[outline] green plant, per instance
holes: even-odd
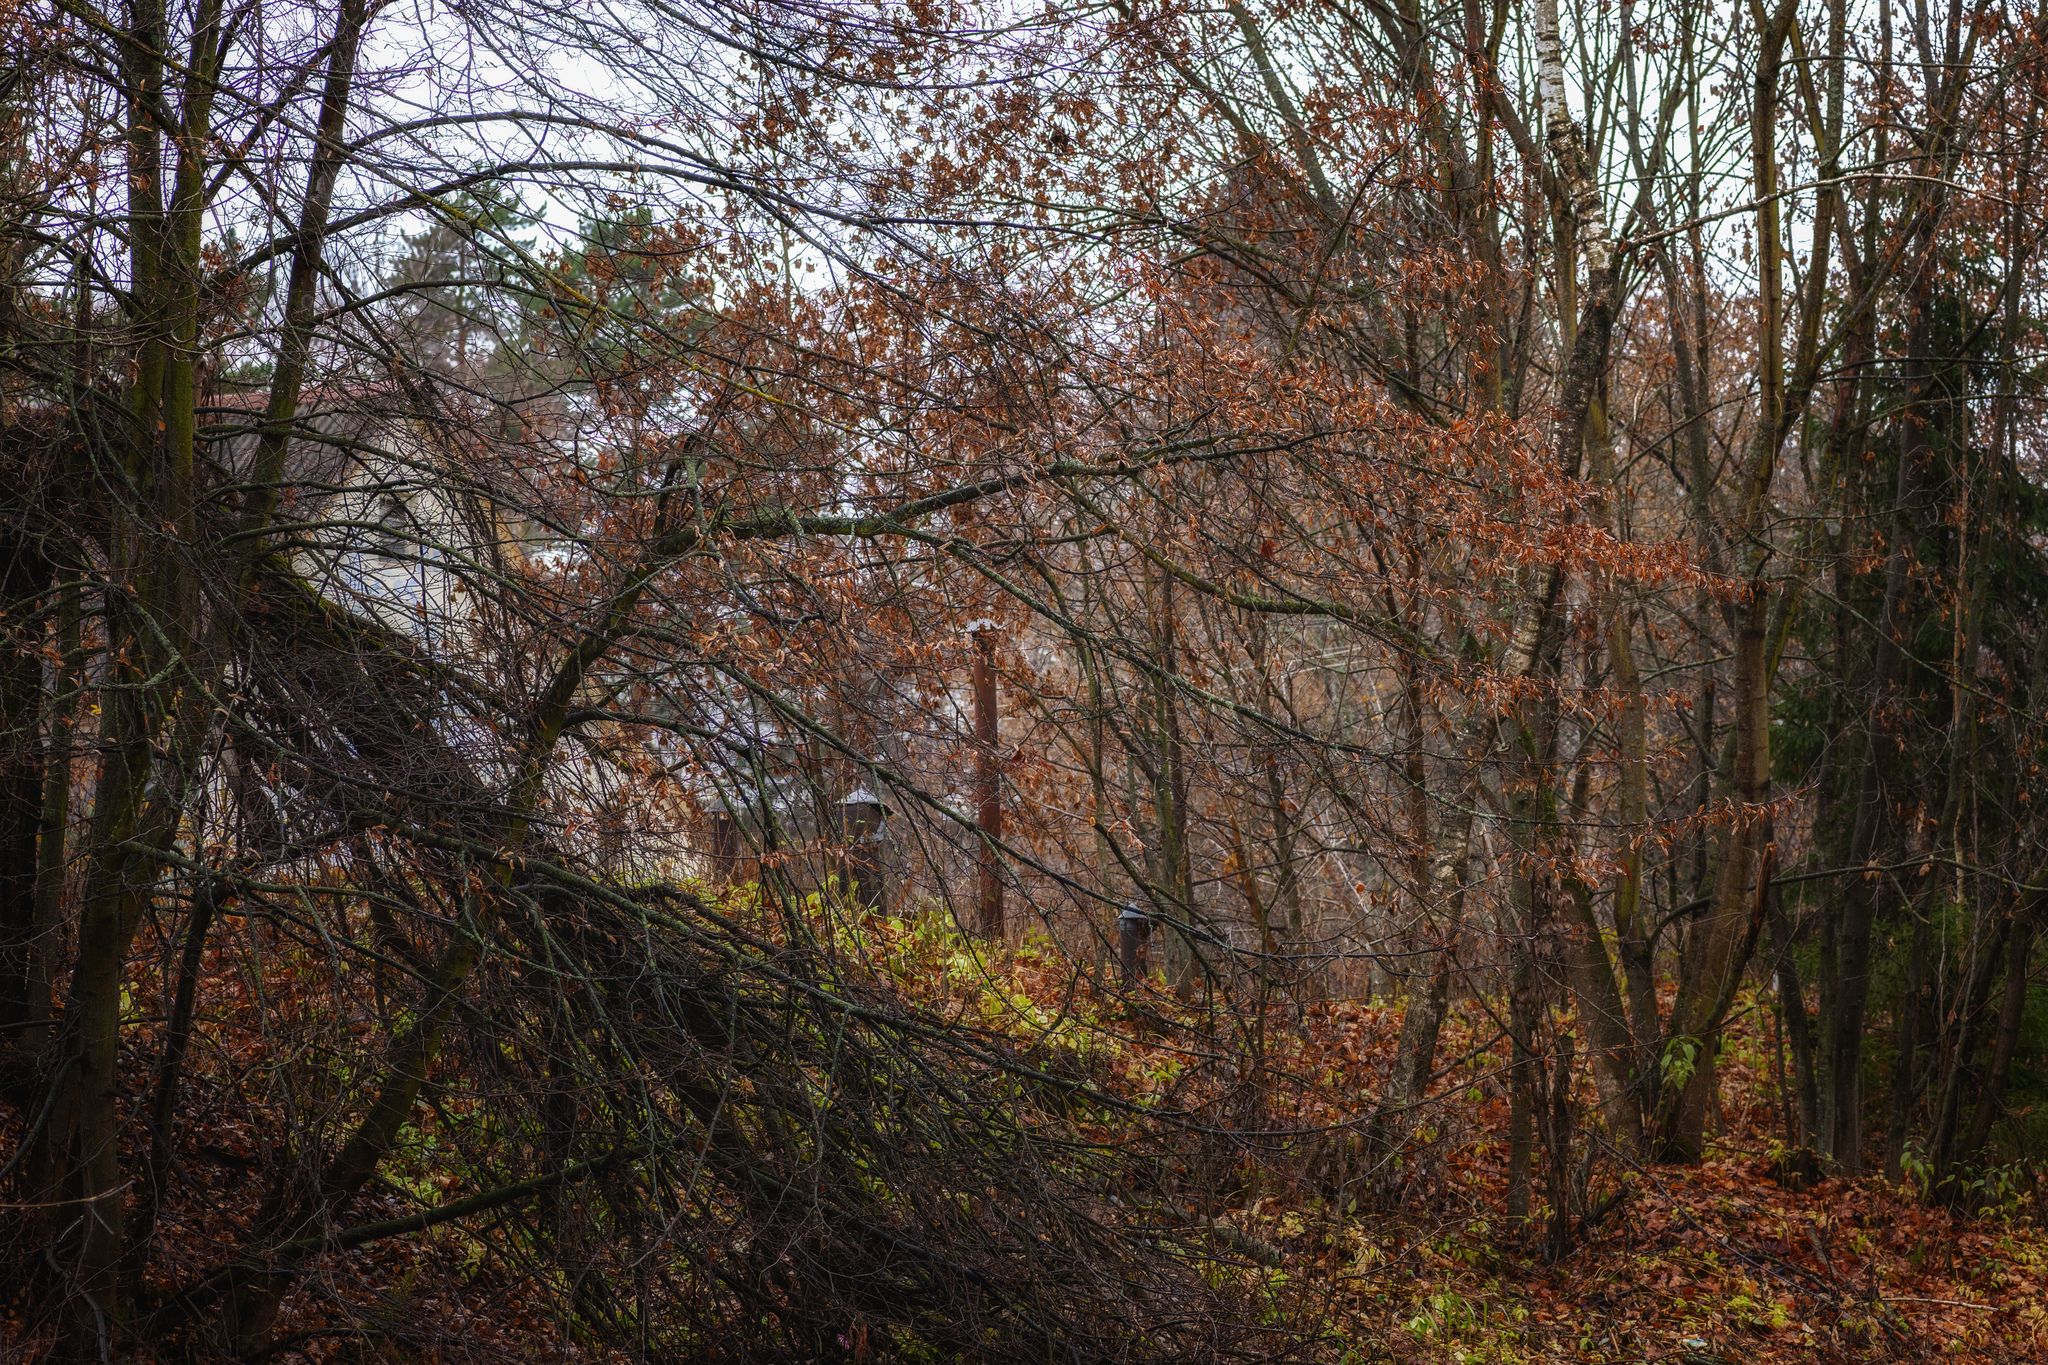
[[[1699,1053],[1699,1042],[1691,1037],[1679,1036],[1671,1039],[1667,1044],[1659,1063],[1661,1079],[1669,1086],[1682,1087],[1690,1081],[1696,1069]]]

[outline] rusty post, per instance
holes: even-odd
[[[741,835],[737,818],[728,810],[719,810],[712,813],[711,834],[711,859],[717,881],[728,886],[737,879],[741,856]]]
[[[985,624],[973,632],[975,651],[973,670],[977,756],[978,824],[982,835],[979,853],[980,929],[988,937],[1001,939],[1004,935],[1004,891],[1000,877],[997,845],[1001,838],[1001,798],[998,754],[997,695],[993,663],[994,637],[992,626]]]

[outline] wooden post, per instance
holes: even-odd
[[[1005,932],[1004,897],[997,847],[1001,837],[1001,797],[998,755],[997,695],[993,665],[994,637],[992,623],[983,623],[972,633],[975,644],[973,680],[977,750],[978,825],[982,835],[979,853],[979,899],[981,932],[992,938],[1002,938]]]

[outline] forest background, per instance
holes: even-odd
[[[23,1358],[1250,1359],[2038,1358],[2045,1323],[2035,1166],[2048,1144],[2048,1010],[2036,979],[2048,666],[2048,508],[2042,482],[2044,18],[2021,7],[1926,0],[1011,4],[11,0],[0,6],[0,1130],[2,1331]]]

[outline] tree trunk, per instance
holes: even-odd
[[[1719,1032],[1757,937],[1771,873],[1771,857],[1758,855],[1769,848],[1767,822],[1756,813],[1767,800],[1770,774],[1768,662],[1766,644],[1767,598],[1762,585],[1753,583],[1737,635],[1734,698],[1736,721],[1735,798],[1740,808],[1722,835],[1712,900],[1705,917],[1686,941],[1687,962],[1672,1016],[1672,1044],[1690,1054],[1690,1073],[1682,1086],[1662,1092],[1658,1126],[1658,1148],[1665,1160],[1696,1161],[1702,1155],[1709,1104],[1715,1090],[1715,1065],[1720,1043]]]
[[[1908,1121],[1917,1086],[1916,1061],[1921,1042],[1917,1028],[1923,1012],[1924,965],[1931,947],[1931,918],[1923,913],[1916,922],[1897,1022],[1894,1073],[1892,1079],[1886,1139],[1886,1179],[1895,1183],[1901,1178],[1905,1151]]]
[[[1811,1022],[1806,1012],[1804,994],[1793,949],[1793,933],[1778,890],[1772,888],[1769,911],[1775,961],[1774,987],[1779,997],[1787,1041],[1791,1055],[1792,1085],[1797,1098],[1798,1132],[1795,1145],[1807,1148],[1813,1144],[1818,1127],[1814,1048]]]
[[[2018,1046],[2026,1003],[2031,949],[2035,935],[2034,905],[2028,904],[2011,930],[2006,951],[2006,973],[1997,1034],[1992,1057],[1967,1134],[1956,1152],[1957,1161],[1973,1161],[1988,1142],[1993,1125],[2004,1108],[2004,1095],[2010,1076],[2010,1067]]]
[[[1883,823],[1885,778],[1897,746],[1894,710],[1907,596],[1911,586],[1912,545],[1923,463],[1931,454],[1923,423],[1914,409],[1927,398],[1930,383],[1925,356],[1930,343],[1929,302],[1933,268],[1931,239],[1919,245],[1924,258],[1913,285],[1913,316],[1907,348],[1909,406],[1900,419],[1902,435],[1889,536],[1885,586],[1847,866],[1858,869],[1872,863]],[[1875,873],[1851,873],[1843,886],[1843,908],[1835,945],[1835,986],[1825,1085],[1830,1128],[1822,1134],[1823,1153],[1848,1173],[1860,1173],[1862,1156],[1862,1047],[1871,968],[1871,944],[1881,885]]]
[[[49,576],[43,557],[20,537],[9,537],[0,566],[0,610],[10,625],[0,636],[0,1043],[22,1058],[40,1046],[40,1030],[28,1027],[49,1015],[47,987],[38,999],[38,983],[47,979],[41,964],[50,949],[40,933],[37,892],[39,880],[38,845],[46,793],[46,765],[52,761],[53,748],[44,736],[43,627],[37,617]],[[20,1074],[6,1078],[6,1089],[16,1092]]]
[[[119,1338],[128,1315],[117,1276],[125,1251],[118,1059],[121,1000],[130,943],[160,872],[148,850],[167,848],[178,829],[187,782],[212,721],[211,702],[222,654],[204,637],[228,632],[248,594],[282,479],[284,452],[310,347],[328,208],[343,156],[340,140],[363,11],[359,0],[345,4],[331,57],[291,273],[265,431],[250,478],[255,489],[220,597],[202,617],[197,579],[186,548],[196,545],[197,317],[211,101],[218,57],[220,5],[207,0],[198,8],[186,61],[176,172],[165,208],[159,132],[138,107],[131,120],[129,221],[136,284],[130,317],[139,352],[129,390],[128,479],[144,501],[116,511],[106,550],[114,589],[105,602],[110,697],[100,717],[102,763],[90,834],[91,855],[52,1086],[51,1119],[39,1161],[45,1201],[68,1200],[75,1220],[64,1251],[75,1289],[67,1349],[77,1355],[96,1355],[109,1331]],[[137,6],[124,49],[128,81],[160,104],[165,36],[161,0]]]

